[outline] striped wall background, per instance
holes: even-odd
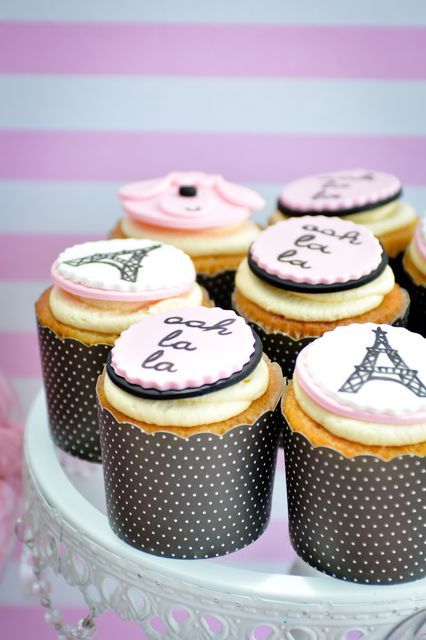
[[[0,10],[0,366],[12,380],[26,408],[41,383],[32,303],[49,281],[49,266],[60,249],[84,239],[104,237],[120,213],[116,192],[119,185],[129,180],[153,177],[174,169],[198,169],[216,172],[256,188],[267,198],[269,213],[281,184],[304,173],[355,166],[388,170],[402,177],[407,197],[422,212],[426,206],[426,3],[422,0],[359,0],[353,4],[337,0],[284,2],[280,0],[243,0],[204,2],[197,0],[114,1],[2,0]],[[12,606],[20,597],[8,599],[13,571],[9,571],[9,587],[0,594]]]

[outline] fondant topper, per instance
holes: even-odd
[[[297,357],[295,374],[302,389],[319,405],[333,413],[354,419],[381,423],[406,425],[426,421],[426,340],[421,336],[402,328],[366,323],[340,327],[326,334],[306,347]]]
[[[108,373],[114,383],[130,393],[143,397],[164,399],[202,395],[236,383],[249,375],[259,363],[262,353],[261,342],[244,320],[233,312],[217,308],[199,308],[179,310],[176,314],[165,312],[144,320],[123,332],[113,348],[107,366]]]
[[[322,216],[304,216],[279,222],[260,233],[251,246],[248,259],[250,268],[258,277],[274,286],[292,291],[302,291],[325,292],[350,289],[360,286],[374,279],[383,272],[387,264],[387,257],[380,243],[367,228],[336,217],[330,218]]]
[[[226,181],[221,175],[211,175],[198,172],[174,172],[163,178],[129,184],[120,189],[119,193],[126,213],[134,220],[145,224],[174,229],[198,230],[219,227],[226,227],[238,224],[247,219],[251,212],[262,209],[265,205],[264,200],[254,190]]]
[[[290,215],[301,215],[322,213],[324,215],[347,215],[367,210],[381,206],[399,198],[402,192],[401,184],[398,178],[388,173],[363,169],[352,169],[340,171],[326,172],[319,174],[305,177],[287,184],[282,191],[278,200],[278,208],[282,213]]]
[[[185,253],[173,246],[147,240],[127,239],[123,240],[109,240],[85,243],[71,247],[62,252],[51,268],[52,278],[59,287],[72,294],[82,297],[105,300],[150,302],[180,295],[190,290],[195,282],[195,269],[191,260]]]

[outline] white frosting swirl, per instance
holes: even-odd
[[[187,307],[196,307],[201,305],[203,300],[203,291],[196,282],[190,291],[179,296],[149,303],[119,302],[103,301],[77,297],[67,292],[55,285],[51,289],[49,301],[51,310],[54,316],[59,322],[76,328],[94,331],[107,334],[119,334],[136,322],[146,317],[163,311]]]
[[[226,420],[239,414],[246,410],[254,400],[260,397],[266,392],[269,382],[269,375],[268,366],[264,357],[252,373],[240,382],[220,390],[195,397],[170,400],[155,400],[137,397],[123,390],[113,383],[106,373],[104,379],[104,392],[108,401],[114,408],[133,419],[159,426],[172,426],[189,427],[206,424],[210,424]]]
[[[349,220],[362,225],[370,229],[377,237],[404,227],[410,224],[416,220],[417,216],[414,208],[407,203],[396,201],[375,208],[370,210],[353,214],[343,216],[345,220]],[[271,215],[270,222],[273,224],[289,217],[277,210]]]
[[[382,303],[383,299],[393,288],[395,284],[394,274],[388,265],[379,277],[366,284],[349,290],[327,293],[303,293],[287,291],[271,285],[261,280],[253,274],[248,265],[247,259],[241,263],[236,275],[236,286],[244,296],[262,308],[290,319],[305,321],[334,321],[357,316],[376,308]]]
[[[170,230],[162,230],[142,225],[126,217],[121,220],[121,229],[125,236],[132,238],[145,238],[174,245],[192,257],[197,257],[213,255],[224,255],[243,254],[247,252],[250,245],[260,232],[259,227],[253,222],[248,220],[235,226],[217,229],[202,230],[195,232],[182,232]]]
[[[416,268],[423,274],[426,275],[426,262],[420,255],[417,249],[415,244],[415,240],[413,239],[407,249],[407,254]]]
[[[297,402],[305,413],[331,433],[339,437],[361,444],[379,446],[399,446],[417,444],[426,441],[426,422],[410,424],[391,424],[372,422],[349,418],[330,412],[319,405],[309,397],[301,387],[297,379],[297,372],[293,378],[293,388]]]

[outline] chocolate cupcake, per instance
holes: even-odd
[[[113,230],[112,238],[146,238],[171,244],[183,250],[192,258],[196,268],[198,282],[205,287],[217,306],[230,309],[230,300],[236,268],[245,256],[250,245],[259,232],[258,226],[249,219],[250,214],[263,208],[265,204],[262,198],[252,190],[226,181],[220,176],[194,172],[174,172],[162,178],[129,184],[119,190],[125,214]]]
[[[291,378],[296,357],[302,348],[311,341],[338,326],[354,323],[373,322],[395,324],[405,324],[409,301],[408,294],[396,284],[392,270],[387,263],[387,256],[379,242],[367,228],[336,217],[314,216],[301,216],[280,222],[262,232],[251,246],[248,258],[240,266],[237,273],[233,301],[235,310],[243,316],[261,337],[265,354],[280,364],[286,377]]]
[[[341,579],[364,583],[389,584],[409,581],[426,576],[426,521],[424,517],[426,506],[426,339],[405,329],[369,323],[337,328],[305,348],[298,357],[293,381],[283,401],[283,410],[287,424],[284,433],[290,536],[294,548],[302,559],[320,571]]]
[[[280,368],[262,355],[261,343],[246,323],[233,312],[215,308],[199,308],[159,314],[132,326],[120,336],[110,354],[105,371],[98,381],[99,418],[108,518],[113,531],[129,544],[154,554],[176,558],[204,558],[223,555],[244,547],[258,538],[266,528],[270,513],[273,479],[282,418],[279,403],[283,385]]]
[[[408,328],[413,331],[417,332],[426,337],[426,221],[424,218],[418,225],[414,237],[406,251],[403,259],[404,277],[405,275],[404,284],[409,293],[411,302],[408,320]]]
[[[45,290],[36,303],[40,347],[50,426],[54,441],[62,449],[76,456],[92,461],[100,462],[100,451],[95,392],[96,381],[106,361],[109,351],[121,332],[135,322],[165,310],[209,304],[208,297],[195,281],[195,270],[190,258],[174,247],[147,240],[111,240],[85,243],[66,249],[55,262],[52,268],[53,286]]]
[[[335,171],[302,178],[286,185],[279,196],[277,210],[271,217],[270,222],[274,223],[292,216],[309,215],[322,215],[343,216],[348,220],[364,225],[378,237],[390,258],[398,281],[402,253],[411,240],[418,219],[413,206],[399,200],[403,190],[399,179],[393,175],[382,172],[363,169],[350,169],[352,170]]]

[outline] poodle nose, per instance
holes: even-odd
[[[194,186],[188,185],[184,185],[179,188],[179,195],[185,197],[195,197],[197,194],[197,188]]]

